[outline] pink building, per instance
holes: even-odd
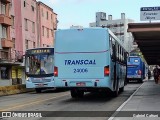
[[[0,0],[0,85],[7,85],[11,82],[9,81],[5,81],[9,79],[10,79],[11,75],[11,70],[10,72],[12,65],[14,65],[14,63],[11,58],[11,49],[13,45],[10,37],[10,33],[11,19],[9,12],[11,0]]]
[[[57,28],[57,14],[53,12],[53,9],[41,2],[37,2],[37,14],[38,14],[37,16],[38,20],[37,20],[39,25],[38,26],[38,34],[39,32],[38,39],[38,46],[41,47],[53,46],[54,42],[54,32]]]
[[[11,10],[10,12],[11,16],[12,24],[10,32],[11,37],[13,44],[13,46],[11,50],[11,55],[14,60],[19,63],[19,64],[12,66],[11,73],[11,78],[12,84],[23,83],[25,82],[25,78],[24,65],[24,61],[22,61],[23,59],[23,55],[25,54],[25,50],[30,48],[34,48],[37,47],[37,17],[36,0],[12,0],[11,6]]]

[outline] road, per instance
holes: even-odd
[[[42,118],[25,118],[23,119],[30,120],[65,120],[63,119],[68,120],[74,119],[78,120],[82,119],[86,120],[106,120],[109,118],[100,116],[98,117],[95,115],[99,115],[100,111],[111,111],[113,112],[126,101],[129,97],[141,84],[129,83],[131,84],[126,85],[124,91],[125,92],[120,93],[118,97],[114,98],[112,97],[108,97],[104,94],[94,93],[86,93],[84,97],[82,98],[75,99],[71,98],[70,93],[69,91],[63,91],[59,92],[54,90],[43,91],[45,92],[38,94],[34,92],[27,93],[14,95],[0,97],[0,111],[25,111],[23,112],[30,111],[38,112],[44,111],[48,111],[50,112],[45,112],[42,114]],[[56,114],[60,114],[64,117],[49,117],[50,116],[55,116],[55,111],[61,111],[56,113]],[[20,120],[23,118],[3,118],[3,120],[7,119],[12,120],[16,119]],[[71,113],[67,113],[66,111],[72,111]],[[85,117],[83,116],[87,115],[90,117]],[[87,111],[86,114],[84,114],[84,111]],[[78,114],[78,117],[75,117],[76,114]],[[80,112],[74,112],[76,111],[82,111]],[[67,114],[70,117],[66,117]],[[48,117],[43,117],[44,115]]]

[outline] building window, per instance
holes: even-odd
[[[42,36],[44,36],[44,26],[42,26]]]
[[[14,49],[15,47],[15,38],[12,38],[13,46]]]
[[[35,24],[36,23],[32,22],[32,32],[35,33]]]
[[[44,16],[43,7],[41,10],[42,14],[42,18]]]
[[[11,20],[12,28],[14,28],[14,16],[11,15]]]
[[[26,49],[30,48],[28,46],[29,42],[26,38],[25,43]]]
[[[1,70],[1,79],[9,79],[9,68],[5,67],[1,67],[0,72]]]
[[[26,1],[24,1],[24,7],[26,7]]]
[[[5,16],[6,12],[6,5],[2,3],[1,4],[1,14],[4,14]]]
[[[25,21],[25,30],[28,31],[28,22],[26,18]]]
[[[48,10],[46,13],[46,18],[48,21]]]
[[[51,30],[51,35],[53,38],[53,30]]]
[[[52,19],[52,13],[51,15],[51,21]]]
[[[3,26],[2,27],[2,38],[7,38],[7,28]]]
[[[49,28],[47,28],[47,38],[49,38]]]
[[[37,47],[35,46],[35,42],[33,42],[33,48]]]
[[[31,5],[31,8],[34,13],[34,7],[35,6]]]

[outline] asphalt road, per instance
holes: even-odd
[[[95,120],[106,120],[110,117],[104,117],[104,114],[111,114],[128,99],[141,84],[133,83],[129,83],[131,84],[126,85],[124,91],[125,92],[120,93],[118,97],[115,97],[117,98],[107,96],[103,93],[86,93],[83,98],[81,98],[75,99],[71,98],[70,93],[69,91],[61,91],[49,90],[45,91],[42,93],[38,94],[34,92],[21,94],[6,96],[4,96],[0,97],[0,111],[12,111],[12,116],[13,116],[13,112],[21,112],[28,115],[29,114],[25,112],[39,112],[41,113],[42,117],[34,118],[24,118],[23,119],[27,120],[70,120],[84,120]],[[22,119],[22,118],[12,117],[13,118],[4,118],[1,120],[7,120],[5,119],[14,120],[22,120]],[[61,117],[55,117],[56,115],[59,116],[63,116]],[[19,114],[14,114],[14,116],[18,115]],[[106,112],[106,111],[110,111],[111,112]],[[40,115],[40,114],[37,114],[37,116]],[[48,117],[43,117],[46,116]],[[52,116],[54,117],[49,117]]]

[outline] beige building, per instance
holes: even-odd
[[[130,52],[133,48],[133,39],[132,34],[127,32],[128,27],[128,23],[132,23],[135,21],[131,19],[127,19],[125,15],[125,13],[121,13],[121,18],[119,19],[113,19],[112,15],[108,15],[108,19],[107,20],[106,13],[102,12],[97,12],[96,15],[96,21],[89,24],[90,27],[106,27],[110,29],[119,39],[123,41],[124,44],[123,44],[126,49]]]

